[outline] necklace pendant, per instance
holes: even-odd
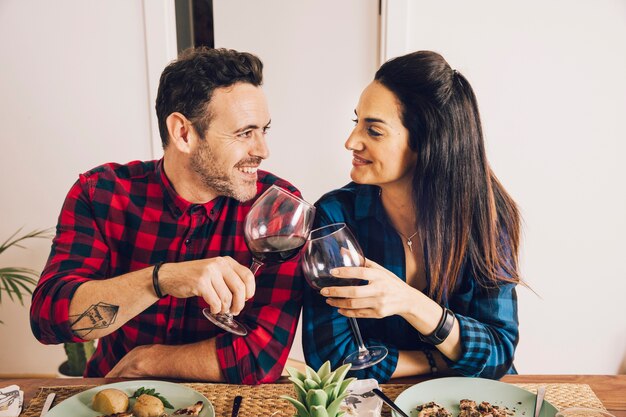
[[[411,253],[412,253],[412,242],[409,238],[407,241],[408,242],[406,242]]]

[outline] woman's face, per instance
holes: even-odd
[[[374,81],[363,91],[356,109],[355,127],[346,142],[345,147],[353,152],[351,178],[355,183],[383,186],[411,181],[417,158],[416,152],[412,151],[409,146],[409,134],[401,120],[401,114],[400,103],[394,94],[379,82]]]

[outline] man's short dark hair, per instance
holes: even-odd
[[[184,49],[177,59],[168,65],[161,74],[156,103],[156,110],[163,149],[167,146],[169,141],[166,120],[169,115],[175,112],[179,112],[189,119],[200,136],[204,137],[209,125],[210,119],[207,109],[213,93],[216,88],[227,87],[239,82],[247,83],[257,86],[262,85],[262,73],[263,65],[260,59],[253,54],[227,49],[213,49],[205,47]]]

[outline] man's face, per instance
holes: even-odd
[[[197,175],[204,186],[218,194],[234,198],[239,201],[248,201],[256,195],[257,170],[262,160],[270,155],[266,144],[265,136],[270,124],[270,117],[266,99],[262,89],[247,83],[238,83],[229,87],[219,88],[214,91],[208,108],[211,118],[205,137],[199,139],[191,154],[190,163],[191,170]]]

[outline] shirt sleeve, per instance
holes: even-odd
[[[304,279],[300,265],[300,254],[291,260],[280,264],[266,264],[260,268],[260,274],[256,280],[256,291],[253,299],[240,315],[234,318],[245,324],[248,330],[248,335],[241,337],[225,331],[216,337],[217,354],[226,382],[236,384],[258,384],[275,382],[281,375],[288,357],[294,338],[302,306],[302,288]],[[289,190],[300,197],[299,192],[293,187]]]
[[[455,304],[459,305],[458,309],[467,311],[455,314],[460,326],[460,332],[462,353],[460,359],[455,362],[448,361],[449,366],[464,375],[496,379],[500,378],[511,369],[519,336],[518,329],[517,300],[515,284],[511,283],[500,283],[496,286],[486,287],[479,284],[473,278],[467,280],[460,292],[451,301],[451,309],[455,312]],[[462,303],[469,307],[463,310]]]
[[[84,342],[70,330],[73,320],[69,317],[69,307],[71,299],[79,286],[90,279],[103,276],[103,272],[106,268],[109,251],[97,226],[90,201],[88,178],[82,175],[71,188],[63,205],[58,221],[56,233],[48,260],[32,296],[32,302],[30,310],[31,331],[42,344],[56,344],[66,342]]]
[[[303,318],[303,328],[302,335],[304,352],[307,364],[316,370],[327,360],[331,362],[331,367],[334,369],[342,365],[344,360],[350,353],[358,351],[358,346],[351,328],[348,318],[339,314],[337,308],[328,305],[323,297],[318,292],[307,285],[304,291]],[[387,348],[388,354],[386,358],[375,366],[356,371],[350,371],[349,375],[361,379],[374,378],[381,383],[388,382],[396,368],[399,353],[396,347],[382,340],[364,337],[365,346],[383,346]],[[329,224],[346,221],[339,208],[334,209],[332,205],[326,208],[318,207],[315,227],[321,227]],[[357,319],[362,335],[367,334],[368,323],[372,323],[373,319]]]

